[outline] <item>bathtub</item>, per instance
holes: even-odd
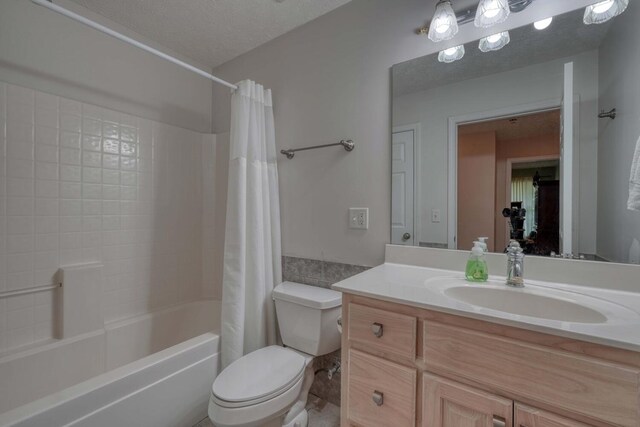
[[[0,426],[25,427],[89,426],[94,427],[133,426],[165,427],[191,426],[206,417],[210,388],[219,370],[219,302],[210,300],[189,303],[122,321],[106,324],[105,329],[69,339],[53,342],[0,358]]]

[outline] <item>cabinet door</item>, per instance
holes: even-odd
[[[590,427],[586,424],[575,421],[547,412],[525,406],[526,405],[516,404],[515,415],[515,427]]]
[[[423,427],[513,427],[513,401],[441,378],[425,374],[423,378]]]

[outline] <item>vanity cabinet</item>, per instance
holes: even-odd
[[[640,353],[473,319],[345,293],[343,297],[342,378],[342,426],[375,427],[379,426],[412,427],[601,427],[609,426],[640,427]]]

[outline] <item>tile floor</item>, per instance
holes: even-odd
[[[309,414],[309,422],[308,427],[338,427],[340,423],[340,407],[328,402],[324,401],[316,396],[310,395],[307,407]],[[214,427],[210,420],[207,417],[206,419],[198,423],[195,427]]]

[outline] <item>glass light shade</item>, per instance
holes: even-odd
[[[584,18],[584,23],[588,25],[593,24],[599,24],[607,21],[624,12],[628,5],[629,0],[605,0],[586,7]]]
[[[478,6],[474,22],[475,27],[486,28],[505,21],[510,14],[510,9],[507,0],[482,0]]]
[[[430,25],[428,35],[429,39],[435,42],[438,42],[451,39],[456,35],[459,29],[456,16],[449,0],[440,0],[436,6],[436,10]]]
[[[510,41],[510,36],[508,31],[503,32],[499,33],[493,35],[482,38],[479,43],[479,49],[483,52],[496,51],[501,49],[507,45]]]
[[[549,27],[552,22],[553,18],[551,17],[545,19],[538,21],[537,20],[534,24],[534,27],[538,30],[543,30]]]
[[[438,59],[441,62],[445,63],[449,63],[457,61],[463,58],[465,54],[465,49],[463,44],[458,46],[454,47],[439,52]]]

